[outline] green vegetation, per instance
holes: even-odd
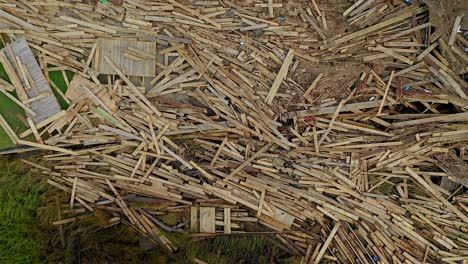
[[[273,240],[263,235],[241,235],[219,236],[212,239],[208,239],[200,241],[196,241],[192,240],[185,235],[178,234],[178,235],[171,234],[170,237],[179,247],[179,253],[169,256],[169,263],[186,264],[193,263],[193,257],[208,263],[230,264],[245,263],[256,263],[260,264],[265,263],[299,263],[299,259],[291,256],[276,245]]]
[[[66,91],[68,87],[66,82],[61,71],[52,71],[50,72],[49,73],[49,77],[52,82],[65,94]],[[59,103],[62,108],[62,109],[66,109],[69,105],[64,101],[60,95],[56,93],[55,89],[52,89]],[[70,81],[73,77],[74,73],[70,71],[66,71],[66,75],[68,80]],[[52,65],[48,65],[48,67],[53,67]]]
[[[24,117],[25,115],[24,110],[15,103],[5,95],[2,93],[0,93],[0,112],[15,132],[20,133],[27,129],[27,124]],[[0,149],[4,148],[13,147],[14,145],[12,141],[9,138],[0,126]],[[10,82],[10,81],[3,67],[0,63],[0,78]],[[16,97],[16,92],[12,94]],[[2,46],[0,42],[0,48]]]
[[[45,184],[22,169],[20,162],[1,159],[0,162],[0,263],[40,263],[46,239],[45,235],[39,231],[36,225],[36,212],[41,200],[41,196],[45,190]]]

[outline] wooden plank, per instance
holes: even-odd
[[[280,70],[278,73],[274,82],[270,89],[265,101],[267,104],[271,104],[283,81],[286,77],[288,73],[290,64],[291,64],[294,57],[294,49],[290,49],[287,54]]]
[[[249,165],[253,161],[257,158],[263,153],[269,149],[272,145],[272,143],[268,143],[248,159],[245,161],[238,167],[233,171],[225,178],[222,180],[225,182],[227,182],[244,168]]]
[[[199,208],[192,205],[190,213],[191,211],[190,228],[191,232],[198,232],[200,223],[199,222],[198,214]]]
[[[26,29],[30,29],[30,30],[43,33],[45,30],[39,27],[33,25],[21,19],[16,16],[12,15],[9,13],[3,10],[0,10],[0,16],[5,18],[21,26]]]
[[[408,64],[412,65],[414,62],[410,59],[390,49],[384,47],[380,45],[379,44],[376,48],[376,50],[380,51],[394,58],[402,61]]]
[[[464,113],[451,114],[434,117],[424,118],[414,120],[398,122],[399,123],[393,123],[392,126],[396,128],[419,125],[423,124],[445,122],[457,122],[468,121],[468,112],[462,112]]]
[[[274,16],[273,1],[274,0],[268,0],[268,7],[269,17],[271,18],[275,17]]]
[[[224,208],[224,233],[227,234],[231,234],[231,208]]]
[[[301,118],[308,116],[320,115],[327,114],[331,114],[335,112],[338,106],[326,106],[328,107],[323,107],[313,108],[309,110],[294,111],[287,114],[288,118],[298,117]],[[381,101],[370,101],[366,102],[354,103],[344,105],[341,109],[341,112],[346,112],[356,110],[368,109],[370,108],[379,107],[381,103]],[[389,105],[386,102],[385,105]]]
[[[81,26],[88,27],[94,29],[112,34],[116,34],[117,32],[116,30],[93,23],[88,22],[70,17],[68,16],[63,15],[59,18],[65,21],[80,25]]]
[[[18,144],[23,145],[30,146],[35,148],[53,151],[71,155],[77,155],[77,153],[73,151],[70,151],[70,150],[58,147],[51,146],[43,144],[35,143],[23,140],[17,140]]]
[[[382,110],[385,103],[386,98],[388,94],[393,78],[395,72],[393,71],[392,71],[388,82],[386,86],[386,87],[382,101],[379,107],[379,109],[377,115],[380,115]]]
[[[449,40],[447,44],[450,46],[451,46],[455,43],[456,35],[458,32],[463,16],[463,15],[461,16],[457,16],[454,22],[454,24],[450,35]]]
[[[215,228],[215,208],[213,207],[200,207],[200,232],[203,233],[215,233],[216,229]]]

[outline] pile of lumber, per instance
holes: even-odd
[[[4,1],[0,4],[1,32],[12,41],[24,37],[34,51],[46,76],[49,71],[71,71],[75,74],[64,97],[71,103],[69,107],[19,135],[3,121],[2,125],[16,142],[51,152],[40,156],[39,162],[24,161],[48,176],[48,183],[70,194],[70,208],[82,209],[76,216],[56,221],[57,226],[76,221],[99,208],[113,215],[108,224],[125,223],[172,251],[177,248],[162,231],[155,211],[143,206],[132,206],[131,194],[151,204],[157,201],[191,213],[193,232],[236,234],[244,222],[258,223],[259,232],[268,232],[278,239],[290,253],[303,256],[302,263],[318,263],[324,259],[340,263],[454,263],[468,259],[468,216],[467,175],[468,111],[467,85],[462,76],[468,72],[467,42],[459,32],[464,17],[453,17],[448,28],[433,28],[429,19],[430,10],[418,1],[344,1],[336,8],[324,1],[193,1],[171,0],[145,1]],[[156,55],[130,47],[123,48],[122,59],[155,63],[154,77],[144,75],[130,76],[115,56],[103,56],[99,46],[104,39],[134,42],[152,42],[157,44]],[[37,143],[27,139],[32,133],[41,135]],[[101,68],[111,69],[114,74],[102,75]]]

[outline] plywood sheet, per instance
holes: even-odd
[[[96,68],[99,74],[115,74],[114,70],[104,61],[105,56],[109,57],[116,65],[120,69],[127,75],[131,76],[152,77],[156,76],[156,64],[154,58],[149,58],[144,61],[132,59],[124,56],[125,50],[130,47],[156,56],[156,43],[152,42],[133,41],[117,39],[98,39],[98,52],[96,53],[96,57],[93,61],[93,67]]]

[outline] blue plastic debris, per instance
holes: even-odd
[[[379,261],[379,257],[377,256],[373,256],[373,261],[375,262]]]
[[[411,89],[411,87],[410,86],[406,86],[405,89],[406,91],[410,91]]]
[[[407,4],[411,4],[412,2],[412,0],[403,0],[403,2],[405,2]]]
[[[286,21],[286,17],[283,16],[279,18],[281,22],[282,20],[282,22]]]

